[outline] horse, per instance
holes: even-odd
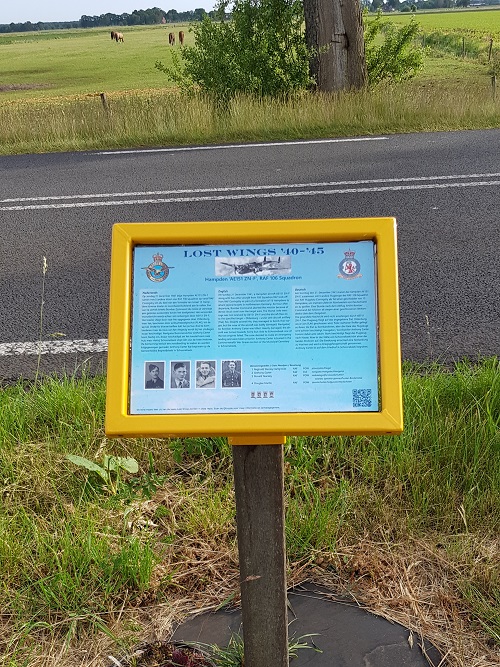
[[[173,46],[174,44],[175,46],[175,35],[172,31],[170,34],[169,32],[169,45]]]
[[[184,40],[184,33],[183,31],[179,31],[178,38],[179,36],[179,43],[182,47],[183,46]]]
[[[115,38],[115,33],[116,35],[115,31],[111,31],[111,40],[114,40]]]
[[[119,32],[116,32],[114,33],[116,42],[124,42],[124,38],[123,33]]]

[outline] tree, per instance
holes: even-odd
[[[166,18],[167,22],[171,23],[179,21],[179,16],[177,10],[173,9],[171,9],[166,12]]]
[[[207,12],[202,8],[196,8],[194,11],[193,16],[194,20],[198,21],[202,21]]]
[[[360,0],[303,0],[305,21],[305,34],[307,47],[310,51],[310,76],[316,82],[317,91],[328,92],[363,88],[367,82],[367,71],[364,51],[363,22]]]

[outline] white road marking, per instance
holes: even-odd
[[[382,136],[380,137],[342,138],[330,139],[308,140],[299,140],[295,141],[240,144],[197,146],[192,146],[169,148],[134,149],[110,151],[99,151],[96,155],[116,155],[144,153],[169,152],[179,152],[209,150],[240,149],[281,146],[298,145],[336,143],[376,141],[382,141],[389,138]]]
[[[77,201],[69,203],[35,204],[0,206],[0,211],[12,211],[79,208],[130,205],[191,202],[293,197],[342,194],[356,194],[376,192],[436,189],[478,187],[488,187],[500,185],[499,180],[485,180],[462,182],[440,182],[424,183],[420,181],[439,181],[456,179],[489,178],[500,176],[500,174],[475,174],[469,175],[422,177],[414,177],[403,179],[379,179],[368,181],[347,181],[341,182],[261,186],[245,186],[232,188],[180,190],[149,192],[116,193],[92,195],[70,195],[55,197],[25,198],[0,200],[0,204],[24,201],[39,201],[73,199],[108,198],[108,201]],[[277,192],[265,192],[265,190],[282,189],[287,190],[313,187],[328,187],[332,189],[326,189]],[[201,193],[220,192],[244,192],[249,190],[254,192],[247,194],[204,195]],[[147,198],[152,195],[177,194],[182,193],[196,195],[183,197],[163,197]],[[349,184],[356,185],[363,183],[376,185],[369,187],[356,187],[340,188],[336,186]],[[121,196],[142,196],[146,198],[120,200],[112,199]],[[394,182],[399,184],[383,186],[377,184]],[[403,184],[416,181],[417,184],[407,185]]]
[[[69,354],[78,352],[91,353],[107,352],[108,344],[107,339],[100,339],[86,340],[77,340],[25,342],[3,343],[0,344],[0,357],[28,355]]]
[[[294,184],[263,185],[214,188],[204,188],[148,191],[138,191],[111,193],[84,194],[12,198],[0,199],[0,204],[20,202],[54,201],[124,197],[137,196],[156,196],[186,194],[198,194],[214,192],[234,192],[305,188],[320,187],[354,186],[370,184],[387,183],[402,183],[432,181],[442,181],[460,179],[496,178],[500,176],[500,172],[496,173],[421,176],[402,178],[394,178],[363,180],[306,183]]]

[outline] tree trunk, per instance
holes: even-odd
[[[303,0],[304,6],[306,42],[312,53],[310,64],[310,75],[316,81],[317,91],[328,92],[363,88],[367,81],[366,59],[365,61],[362,15],[360,0]]]

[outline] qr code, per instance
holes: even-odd
[[[352,401],[353,407],[361,407],[367,408],[371,407],[372,403],[372,389],[352,389]]]

